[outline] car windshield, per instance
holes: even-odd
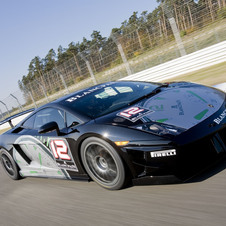
[[[132,102],[144,96],[149,94],[160,85],[155,83],[139,82],[113,82],[111,83],[107,83],[95,86],[77,93],[69,98],[63,100],[63,105],[65,105],[74,111],[91,118],[96,118],[118,110],[129,105]]]

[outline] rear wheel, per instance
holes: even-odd
[[[94,137],[90,137],[83,142],[81,146],[81,156],[83,164],[87,172],[92,179],[104,188],[112,190],[116,190],[120,189],[124,186],[125,180],[125,171],[123,163],[119,155],[116,151],[110,144],[103,140],[99,138]]]
[[[0,153],[0,160],[3,167],[3,168],[8,176],[12,179],[14,180],[18,180],[20,177],[18,167],[12,157],[7,151],[3,150],[1,150]]]

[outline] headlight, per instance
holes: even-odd
[[[177,127],[164,124],[151,123],[147,123],[145,124],[136,126],[135,128],[146,131],[151,132],[155,134],[162,135],[168,135],[166,134],[174,135],[178,135],[185,131],[185,129]]]

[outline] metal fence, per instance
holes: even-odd
[[[196,51],[220,42],[226,40],[226,18],[219,16],[219,5],[212,3],[212,8],[208,7],[203,7],[197,15],[197,8],[193,7],[193,11],[189,8],[188,1],[184,1],[185,3],[180,8],[170,9],[165,4],[160,5],[162,14],[153,27],[153,22],[143,15],[143,20],[141,24],[135,23],[122,27],[112,34],[102,46],[94,45],[76,54],[72,53],[71,58],[65,61],[60,63],[56,61],[54,67],[50,70],[46,72],[40,72],[39,76],[26,83],[22,82],[19,85],[19,90],[11,94],[7,98],[0,100],[0,121],[8,116],[33,107],[37,107],[73,91],[106,81],[117,80],[126,76],[160,64],[179,57]],[[174,12],[184,12],[179,14]]]

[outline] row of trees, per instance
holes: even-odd
[[[36,80],[43,84],[46,84],[46,75],[56,67],[60,67],[72,59],[76,68],[73,73],[77,73],[74,76],[82,77],[87,70],[84,59],[88,60],[94,72],[100,72],[120,62],[120,55],[115,42],[120,43],[125,53],[127,58],[132,58],[165,42],[172,40],[174,38],[167,18],[174,17],[180,31],[184,34],[191,32],[212,22],[220,18],[226,18],[226,0],[157,0],[159,6],[151,12],[144,11],[139,15],[137,11],[131,15],[128,20],[124,21],[119,28],[113,28],[110,37],[103,37],[99,31],[94,31],[91,35],[91,41],[84,37],[82,42],[71,42],[66,49],[59,45],[56,53],[54,49],[50,49],[45,58],[42,59],[37,56],[32,59],[28,68],[28,74],[23,76],[21,81],[18,82],[19,86],[22,90],[30,83]]]

